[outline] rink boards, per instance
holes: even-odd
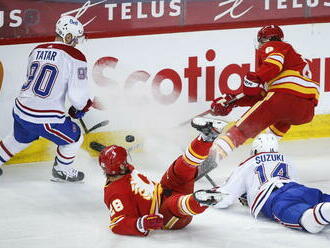
[[[254,56],[256,28],[245,28],[247,29],[209,31],[113,38],[93,39],[84,44],[80,48],[86,55],[89,67],[89,79],[93,94],[99,97],[109,109],[105,111],[91,110],[84,119],[89,127],[106,119],[110,120],[110,125],[86,136],[83,147],[87,150],[88,142],[95,141],[120,144],[128,146],[133,144],[126,144],[124,140],[125,135],[135,133],[142,129],[178,127],[183,122],[209,108],[212,99],[219,96],[223,93],[239,93],[243,75],[249,70],[254,70]],[[330,54],[326,53],[330,39],[328,33],[330,23],[323,24],[312,24],[283,26],[285,40],[293,44],[298,51],[310,60],[313,78],[321,83],[320,102],[316,110],[316,116],[312,123],[292,128],[285,138],[285,140],[330,137]],[[14,100],[25,79],[27,58],[31,50],[37,44],[0,46],[0,61],[3,67],[0,94],[1,115],[0,130],[0,137],[6,136],[12,126],[11,114]],[[15,157],[10,163],[17,163],[53,160],[55,146],[41,139]],[[235,121],[246,109],[235,110],[225,119],[230,122]],[[136,144],[142,142],[137,134]],[[189,131],[189,125],[184,129]]]

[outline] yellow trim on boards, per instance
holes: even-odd
[[[143,143],[143,139],[133,132],[127,131],[116,131],[112,132],[104,132],[90,133],[85,135],[83,145],[82,143],[82,148],[88,152],[91,156],[96,157],[99,153],[89,148],[89,142],[95,141],[105,145],[115,144],[126,147],[134,146]],[[324,114],[320,115],[316,115],[311,123],[292,127],[289,131],[283,138],[284,141],[291,140],[330,137],[330,114]],[[53,161],[56,153],[56,145],[43,138],[40,139],[32,143],[29,147],[17,154],[9,161],[5,164],[10,164],[29,163],[47,161]],[[135,141],[131,143],[125,142],[125,137],[128,133],[135,136]],[[135,151],[139,152],[143,150],[140,145]]]

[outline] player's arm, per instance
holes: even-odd
[[[131,202],[128,196],[124,195],[114,195],[111,199],[108,207],[110,211],[110,217],[111,221],[109,227],[114,233],[124,235],[144,236],[148,235],[150,230],[158,229],[162,228],[163,224],[163,217],[160,215],[147,215],[139,216],[137,209],[134,208],[135,204]]]
[[[224,193],[225,193],[224,197],[219,203],[214,206],[217,208],[226,208],[232,205],[242,194],[246,193],[245,180],[246,169],[242,167],[239,167],[235,168],[230,176],[225,183],[221,186],[220,187],[220,191]]]
[[[269,42],[271,43],[266,43],[265,47],[263,47],[264,51],[268,52],[261,58],[262,63],[261,64],[258,68],[256,72],[257,75],[261,81],[263,83],[267,82],[273,79],[277,76],[283,71],[283,67],[286,57],[287,56],[290,49],[292,49],[290,45],[286,43],[282,42],[281,43],[275,42],[277,43]]]
[[[242,107],[248,106],[252,106],[257,102],[263,99],[264,95],[261,94],[254,96],[245,95],[241,98],[231,103],[230,102],[238,96],[228,94],[213,100],[211,106],[211,114],[215,116],[225,116],[229,114],[232,110],[234,108],[239,106]]]
[[[258,59],[259,65],[256,72],[248,72],[244,79],[243,90],[244,94],[250,96],[254,96],[262,94],[265,92],[263,86],[264,84],[273,79],[280,74],[283,70],[283,66],[285,59],[285,57],[288,51],[289,45],[285,43],[277,43],[267,42],[261,49],[266,52],[262,53],[261,52],[258,54],[264,54]]]
[[[87,62],[80,60],[72,60],[71,67],[71,77],[68,84],[68,96],[69,100],[72,105],[69,111],[70,116],[74,118],[78,118],[78,119],[82,118],[85,113],[88,112],[93,105],[93,103],[88,84],[87,69]]]

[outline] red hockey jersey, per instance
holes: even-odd
[[[311,73],[307,61],[303,59],[301,55],[295,51],[291,45],[285,42],[277,41],[271,41],[266,43],[257,50],[256,57],[256,64],[257,68],[256,72],[258,76],[262,81],[267,91],[281,92],[285,92],[305,98],[310,98],[315,100],[315,104],[317,104],[319,97],[319,83],[312,80],[311,77]]]
[[[150,180],[145,176],[133,169],[132,173],[128,174],[114,182],[105,186],[104,191],[104,201],[110,212],[110,216],[111,222],[109,228],[115,233],[120,234],[144,236],[148,233],[142,233],[137,229],[136,224],[138,218],[144,215],[158,213],[161,199],[162,189],[161,185]]]

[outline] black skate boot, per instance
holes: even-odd
[[[206,206],[213,206],[215,205],[223,199],[223,197],[225,194],[218,191],[217,192],[217,188],[212,188],[214,189],[204,190],[199,190],[194,192],[193,195],[196,201],[200,203],[201,205]]]
[[[204,141],[209,142],[213,142],[222,131],[223,129],[228,123],[224,121],[209,118],[199,117],[195,117],[191,122],[192,127],[196,128],[197,130],[201,132],[202,137]]]
[[[80,171],[77,170],[70,165],[65,165],[55,162],[53,166],[52,173],[53,179],[52,177],[51,181],[58,182],[62,182],[66,181],[71,182],[78,182],[83,180],[84,178],[84,173]]]
[[[3,173],[3,171],[0,167],[0,177]]]

